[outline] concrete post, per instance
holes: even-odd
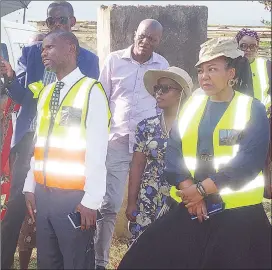
[[[207,40],[207,30],[208,8],[205,6],[183,6],[179,5],[157,6],[122,6],[115,5],[111,6],[102,6],[98,8],[97,35],[97,51],[100,59],[100,63],[103,64],[106,56],[113,51],[123,49],[127,47],[133,43],[134,33],[141,21],[148,18],[156,19],[161,23],[164,29],[163,38],[160,46],[157,52],[165,57],[169,61],[170,65],[177,66],[184,69],[196,80],[196,71],[194,66],[197,61],[201,44]]]
[[[208,8],[204,6],[182,6],[178,5],[158,6],[122,6],[115,5],[111,6],[102,6],[98,8],[97,35],[97,50],[100,61],[100,69],[101,69],[105,59],[110,52],[126,48],[133,43],[134,34],[139,24],[142,20],[150,18],[158,20],[162,24],[164,31],[161,44],[157,52],[165,57],[172,66],[177,66],[186,70],[193,78],[194,82],[196,82],[196,70],[194,66],[197,61],[201,44],[207,40],[207,30]],[[127,191],[125,197],[122,209],[118,216],[116,225],[115,234],[118,237],[123,237],[128,235],[127,226],[127,220],[125,216],[125,210],[127,199]],[[197,83],[194,88],[198,88]]]

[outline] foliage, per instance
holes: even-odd
[[[260,21],[266,26],[271,26],[271,24],[272,26],[271,21],[268,21],[263,19],[263,20]]]
[[[271,0],[269,1],[259,1],[259,3],[261,3],[265,5],[265,9],[271,12],[272,8],[272,1]]]
[[[272,1],[270,0],[268,1],[257,1],[260,3],[264,5],[266,10],[270,11],[271,13],[272,7]],[[271,21],[268,21],[263,19],[261,22],[265,25],[267,26],[271,26]]]

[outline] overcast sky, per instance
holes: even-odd
[[[114,4],[123,5],[162,5],[162,6],[171,4],[174,5],[204,5],[208,7],[209,16],[208,21],[209,24],[220,24],[243,25],[255,26],[262,25],[261,20],[263,19],[271,21],[271,13],[265,10],[263,5],[255,1],[160,1],[89,1],[69,1],[73,6],[77,20],[97,20],[97,8],[101,5],[110,5]],[[47,6],[53,1],[32,1],[29,5],[26,15],[26,21],[37,20],[45,20]],[[23,10],[17,11],[3,17],[6,20],[22,22],[23,14]]]

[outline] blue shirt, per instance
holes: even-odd
[[[21,107],[18,113],[14,132],[11,147],[17,144],[24,136],[27,132],[31,131],[31,125],[36,114],[37,99],[33,99],[33,93],[29,90],[28,85],[38,81],[43,80],[44,72],[45,69],[41,57],[42,42],[30,46],[27,46],[22,49],[22,55],[17,62],[16,73],[16,78],[7,87],[9,95],[15,102],[21,105]],[[98,80],[99,72],[99,64],[98,57],[91,52],[81,47],[80,50],[77,61],[78,66],[84,75]]]
[[[264,105],[257,100],[253,99],[252,105],[251,118],[244,131],[239,144],[240,146],[238,153],[233,159],[216,173],[210,162],[206,162],[205,165],[199,166],[196,171],[194,179],[197,181],[202,181],[209,177],[214,181],[218,189],[229,187],[233,189],[239,189],[250,179],[255,178],[264,166],[268,151],[269,137],[269,125]],[[171,185],[177,185],[181,182],[191,177],[191,175],[185,164],[182,153],[182,143],[179,134],[178,127],[176,122],[171,131],[166,151],[165,164],[165,176]],[[199,127],[199,131],[198,154],[205,153],[213,154],[212,134],[216,125],[227,108],[228,103],[224,102],[221,103],[208,101],[205,112]]]

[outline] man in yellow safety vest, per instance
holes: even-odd
[[[105,164],[108,140],[108,127],[110,115],[107,99],[102,86],[98,81],[83,75],[77,65],[77,58],[79,47],[78,40],[72,33],[61,30],[55,30],[45,37],[42,47],[42,58],[45,68],[56,73],[57,81],[44,87],[41,82],[33,83],[29,87],[33,93],[33,98],[38,98],[37,109],[37,117],[36,138],[34,156],[31,160],[30,169],[27,175],[23,191],[25,195],[28,210],[37,227],[37,239],[38,269],[90,269],[94,263],[93,239],[94,227],[96,223],[96,216],[106,190],[106,171]],[[80,212],[81,218],[81,229],[74,228],[68,218],[68,214],[74,212]]]

